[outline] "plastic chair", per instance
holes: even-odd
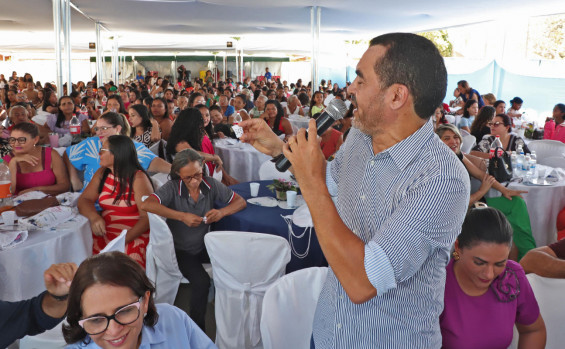
[[[287,180],[291,180],[292,173],[290,171],[280,172],[276,169],[275,165],[272,161],[268,160],[261,164],[259,171],[259,176],[260,180],[268,180],[279,179],[281,178]]]
[[[266,291],[271,285],[285,273],[285,266],[290,260],[290,248],[286,239],[278,236],[258,233],[222,231],[208,233],[204,239],[205,244],[212,263],[216,295],[215,299],[216,333],[216,345],[220,348],[262,348],[260,329],[260,321],[263,298]]]
[[[565,331],[563,331],[563,324],[565,320],[565,307],[562,302],[563,296],[563,290],[565,290],[565,279],[558,279],[542,277],[535,274],[526,274],[539,305],[540,311],[545,323],[547,335],[546,349],[558,349],[564,347],[565,339]]]
[[[127,231],[125,228],[120,235],[116,238],[109,242],[100,252],[101,253],[116,251],[120,252],[125,253],[125,244]]]
[[[554,157],[558,157],[565,158],[565,144],[559,141],[551,140],[533,140],[528,143],[528,147],[531,151],[535,151],[537,156],[537,162],[544,165],[543,160],[547,158]]]
[[[461,151],[466,154],[470,152],[472,148],[476,145],[476,138],[472,135],[464,135],[463,138],[461,147]]]
[[[62,322],[52,329],[44,332],[40,334],[33,336],[26,336],[19,341],[19,349],[61,349],[65,347],[66,343],[63,337],[62,330],[62,326],[63,322]]]
[[[314,316],[319,296],[327,276],[328,268],[324,267],[314,267],[296,271],[284,276],[273,284],[266,292],[263,302],[263,309],[260,328],[263,342],[265,349],[309,348],[311,339]]]
[[[536,161],[539,163],[539,164],[552,167],[555,168],[561,168],[565,169],[565,157],[559,156],[552,156],[550,157],[542,158]]]

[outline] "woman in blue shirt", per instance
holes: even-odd
[[[470,134],[471,133],[470,128],[475,118],[478,113],[479,108],[478,105],[478,101],[470,99],[465,103],[464,110],[462,117],[458,125],[459,130],[464,130]]]
[[[118,252],[109,252],[90,257],[81,264],[76,273],[70,288],[68,301],[67,316],[68,325],[63,325],[63,334],[68,348],[142,348],[146,349],[191,348],[217,348],[202,330],[200,330],[184,311],[168,304],[154,305],[153,295],[156,290],[139,264],[125,254]]]

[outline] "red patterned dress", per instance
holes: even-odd
[[[131,206],[127,205],[125,200],[121,200],[114,204],[114,200],[118,192],[119,187],[112,193],[114,186],[118,184],[114,180],[114,176],[110,173],[105,180],[103,188],[99,196],[99,204],[102,209],[102,215],[106,224],[106,234],[103,236],[97,236],[93,235],[93,254],[97,254],[112,240],[119,236],[123,229],[129,230],[134,226],[139,219],[139,212],[134,200],[134,194],[132,189],[132,195]],[[146,248],[149,241],[149,229],[140,236],[126,245],[126,249],[125,253],[136,261],[144,268],[146,259]]]

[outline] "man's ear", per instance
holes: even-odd
[[[387,90],[387,101],[391,109],[398,110],[402,108],[407,102],[409,98],[410,94],[408,89],[405,85],[399,84],[392,84]]]

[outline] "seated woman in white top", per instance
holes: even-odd
[[[463,114],[460,121],[459,120],[458,128],[467,132],[470,134],[471,133],[470,128],[474,121],[475,117],[478,113],[478,102],[470,98],[465,104],[463,108]]]

